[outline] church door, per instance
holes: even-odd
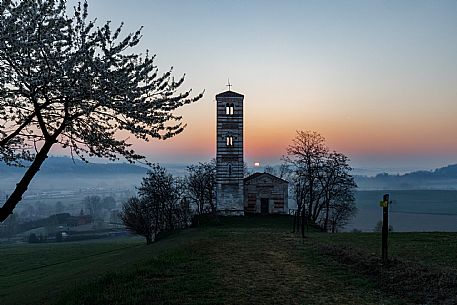
[[[269,199],[267,198],[261,198],[261,214],[264,215],[269,214]]]

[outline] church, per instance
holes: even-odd
[[[229,86],[229,90],[216,95],[216,110],[217,114],[216,141],[216,201],[218,213],[225,215],[268,214],[279,214],[288,213],[288,182],[276,176],[266,173],[256,173],[244,178],[243,114],[244,95],[231,91]]]

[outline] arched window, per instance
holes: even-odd
[[[232,174],[232,165],[229,164],[228,167],[229,176],[233,175]]]
[[[233,115],[234,113],[234,105],[232,102],[231,104],[227,103],[226,106],[226,115]]]
[[[229,146],[233,146],[233,137],[231,136],[227,136],[226,139],[226,145]]]

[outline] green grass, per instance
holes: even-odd
[[[457,233],[441,233],[437,232],[429,233],[396,233],[394,232],[389,234],[388,251],[389,257],[412,263],[417,263],[437,268],[457,270]],[[325,234],[311,233],[309,236],[320,243],[329,244],[349,248],[369,254],[381,255],[381,233],[351,233]]]
[[[187,236],[192,235],[190,231],[182,235],[178,241],[173,236],[151,247],[146,246],[143,239],[133,238],[54,244],[36,244],[0,247],[1,264],[0,287],[0,304],[47,304],[52,302],[58,295],[74,288],[81,284],[95,280],[114,270],[121,272],[130,270],[150,259],[152,255],[156,255],[174,248],[178,248],[187,241]]]
[[[199,228],[186,230],[146,247],[143,240],[136,238],[62,244],[10,246],[0,248],[1,261],[0,266],[0,304],[195,304],[393,304],[409,304],[394,294],[386,295],[374,281],[325,255],[319,255],[314,245],[317,239],[323,243],[360,246],[368,242],[375,244],[376,234],[359,234],[363,241],[358,244],[356,237],[352,242],[349,234],[326,234],[310,233],[311,238],[303,240],[290,233],[291,222],[288,217],[224,218],[221,225],[204,225]]]

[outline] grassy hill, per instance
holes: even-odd
[[[377,265],[376,260],[371,261],[371,254],[377,252],[378,234],[336,234],[310,233],[305,241],[290,232],[290,219],[286,217],[275,217],[257,218],[225,218],[220,226],[207,226],[186,230],[146,247],[140,238],[132,238],[63,244],[41,245],[1,246],[0,253],[0,305],[15,304],[421,304],[421,300],[398,292],[385,290],[375,277],[347,259],[353,252],[366,265],[365,259]],[[396,257],[427,266],[432,275],[445,273],[454,274],[457,234],[421,233],[403,235],[399,233],[392,237],[392,253]],[[420,247],[436,251],[415,251]],[[434,304],[435,299],[431,299],[430,304]],[[443,255],[448,258],[440,260]]]

